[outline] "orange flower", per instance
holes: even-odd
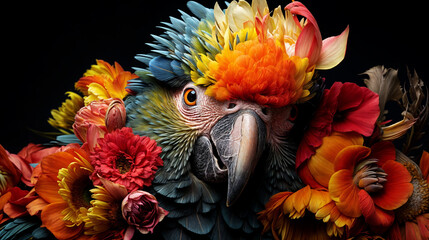
[[[331,239],[331,237],[339,237],[343,235],[345,228],[350,228],[355,220],[344,215],[336,208],[335,204],[331,199],[328,192],[325,190],[311,189],[308,185],[294,193],[290,192],[281,192],[271,197],[265,207],[265,210],[261,211],[258,218],[262,223],[264,227],[264,232],[271,230],[273,235],[277,239]],[[312,231],[308,231],[305,229],[312,229]]]
[[[319,187],[323,189],[328,189],[330,197],[335,203],[340,212],[346,216],[355,218],[363,215],[367,224],[371,226],[375,232],[379,233],[384,231],[394,222],[394,215],[393,210],[397,209],[407,202],[413,191],[413,186],[411,183],[411,176],[407,169],[400,163],[395,161],[396,157],[395,149],[392,143],[387,141],[376,143],[370,148],[363,146],[363,137],[355,133],[339,133],[335,132],[330,136],[324,137],[322,145],[317,149],[315,154],[303,166],[299,173],[305,182],[309,184],[313,187]]]
[[[41,163],[42,173],[36,184],[35,189],[39,196],[49,204],[42,208],[41,217],[43,225],[59,239],[73,239],[79,237],[83,232],[83,228],[82,219],[90,205],[91,194],[89,190],[92,186],[89,176],[91,172],[91,165],[87,161],[88,155],[84,150],[77,148],[69,149],[64,152],[55,153],[44,158]]]
[[[379,233],[383,232],[393,223],[394,217],[393,210],[397,209],[407,202],[413,191],[413,186],[411,183],[411,176],[407,169],[400,163],[395,161],[396,157],[395,148],[391,142],[380,142],[375,144],[370,148],[358,145],[348,146],[338,153],[335,159],[334,166],[334,172],[329,181],[329,192],[331,197],[335,202],[339,210],[347,216],[354,217],[364,216],[366,222],[372,227],[373,231]]]
[[[308,88],[303,88],[311,79],[313,75],[313,71],[306,72],[309,66],[308,59],[295,56],[289,57],[284,49],[276,44],[273,39],[268,39],[262,43],[255,39],[239,43],[233,51],[228,48],[223,49],[221,53],[216,56],[216,61],[207,60],[208,71],[205,74],[211,78],[216,80],[213,85],[208,86],[206,94],[215,98],[220,101],[235,99],[240,99],[255,102],[264,106],[281,107],[295,102],[302,97],[309,96]]]
[[[343,133],[333,132],[332,135],[323,138],[321,146],[317,149],[315,154],[306,162],[302,166],[299,170],[300,176],[306,184],[308,184],[313,188],[323,188],[327,189],[330,178],[334,172],[334,161],[337,154],[343,149],[348,146],[353,145],[363,145],[363,138],[358,134],[353,132],[347,133]]]
[[[128,93],[126,89],[129,80],[133,79],[138,77],[138,76],[127,71],[124,71],[122,67],[116,62],[114,67],[108,63],[102,60],[96,60],[97,65],[92,65],[91,69],[87,70],[83,77],[75,84],[75,88],[81,91],[84,95],[85,105],[87,105],[91,102],[97,100],[112,98],[116,98],[123,99]]]

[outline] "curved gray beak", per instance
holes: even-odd
[[[266,128],[264,123],[254,111],[248,110],[243,110],[236,113],[228,115],[218,121],[211,131],[211,137],[221,160],[228,170],[228,185],[226,206],[230,206],[239,198],[255,168],[264,149],[266,136]]]

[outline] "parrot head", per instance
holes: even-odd
[[[164,167],[161,172],[168,179],[175,180],[186,173],[195,175],[199,179],[207,183],[226,184],[227,188],[227,196],[226,205],[231,205],[238,199],[259,162],[263,158],[267,158],[269,145],[273,149],[283,143],[283,139],[293,127],[293,118],[295,118],[295,107],[290,105],[279,108],[269,108],[256,103],[238,99],[223,101],[219,101],[205,94],[206,87],[197,86],[190,80],[183,87],[171,88],[160,85],[154,82],[145,86],[145,90],[134,98],[128,108],[130,117],[129,124],[137,132],[155,139],[163,149]]]
[[[327,69],[339,63],[344,56],[348,29],[328,43],[333,46],[323,48],[319,29],[311,13],[299,2],[293,2],[287,6],[284,16],[280,6],[271,13],[265,0],[254,0],[251,5],[243,0],[231,2],[225,11],[216,3],[212,10],[194,2],[188,2],[188,7],[195,16],[180,11],[181,19],[172,17],[160,27],[166,31],[160,35],[152,35],[156,41],[146,44],[153,48],[151,53],[137,55],[136,59],[144,63],[147,68],[135,68],[135,72],[140,78],[129,82],[128,89],[135,94],[126,100],[128,124],[136,133],[154,138],[163,149],[164,166],[158,172],[154,181],[155,191],[177,203],[196,202],[202,194],[194,195],[195,189],[225,188],[226,206],[230,206],[237,201],[256,172],[261,172],[265,183],[271,195],[277,191],[293,191],[303,186],[294,169],[294,150],[298,140],[289,145],[290,133],[296,123],[297,105],[308,101],[321,91],[314,73],[317,68]],[[304,17],[307,21],[299,21],[297,15]],[[211,194],[205,203],[214,201]]]

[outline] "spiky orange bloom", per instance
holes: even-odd
[[[85,96],[85,105],[87,105],[94,100],[98,100],[112,98],[116,98],[123,99],[128,93],[126,89],[127,84],[129,80],[133,79],[138,77],[138,76],[128,71],[124,71],[122,67],[116,62],[114,66],[102,60],[96,60],[97,64],[91,66],[91,69],[87,70],[82,78],[75,84],[75,88],[81,91]]]
[[[205,76],[215,80],[213,85],[208,86],[206,94],[215,98],[220,101],[235,99],[240,99],[255,102],[264,106],[277,107],[281,107],[295,102],[299,99],[309,95],[308,87],[304,87],[311,79],[314,73],[312,70],[308,71],[308,59],[295,56],[289,57],[284,48],[276,44],[272,38],[262,42],[257,39],[253,39],[238,44],[233,51],[228,48],[223,49],[221,53],[216,56],[216,62],[205,58],[208,69],[205,73]]]
[[[351,228],[355,218],[351,218],[344,215],[336,208],[335,204],[331,199],[328,192],[324,190],[311,189],[308,185],[294,193],[290,192],[281,192],[271,197],[266,206],[265,210],[259,213],[258,219],[264,224],[264,232],[271,230],[273,235],[277,239],[331,239],[331,237],[338,237],[343,235],[346,227]],[[312,229],[312,231],[307,231],[304,229]]]

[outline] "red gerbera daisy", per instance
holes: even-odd
[[[157,146],[156,142],[147,137],[143,136],[134,135],[131,128],[125,127],[106,134],[103,139],[98,139],[98,145],[90,155],[91,163],[94,167],[94,171],[91,177],[95,185],[100,185],[99,177],[103,178],[122,185],[126,187],[129,192],[140,189],[144,186],[150,186],[157,170],[163,163],[159,155],[161,152],[161,148]]]

